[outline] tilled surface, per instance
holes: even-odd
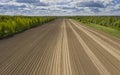
[[[85,26],[81,25],[77,22],[73,20],[69,19],[57,19],[40,27],[39,27],[31,29],[20,34],[18,34],[13,37],[7,39],[1,40],[0,41],[0,75],[120,75],[120,39],[117,38],[107,37],[110,36],[100,32]]]

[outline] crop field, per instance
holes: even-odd
[[[120,75],[120,0],[0,0],[0,75]]]
[[[55,19],[55,17],[33,17],[13,16],[15,17],[9,16],[1,16],[0,21],[0,37],[6,37],[15,34],[19,32],[23,32],[22,33],[9,38],[3,39],[0,40],[0,75],[120,75],[120,39],[116,37],[114,37],[105,33],[90,27],[82,24],[74,19],[66,18],[62,17]],[[99,18],[94,20],[93,18],[97,18],[95,17],[77,17],[76,19],[82,22],[84,22],[84,24],[91,22],[91,26],[96,26],[94,23],[98,24],[103,23],[108,23],[106,22],[108,18],[100,17],[101,22],[99,22]],[[116,29],[114,30],[119,30],[119,23],[115,23],[120,19],[115,19],[117,20],[110,23],[108,22],[110,25],[114,24],[116,25],[112,27]],[[97,25],[98,29],[99,28],[103,29],[102,25]],[[108,28],[113,26],[105,26],[103,26]],[[36,27],[32,29],[29,29],[33,27]],[[111,19],[114,20],[113,16]],[[105,21],[103,20],[106,19]],[[48,23],[45,22],[50,22]],[[38,25],[43,25],[41,26]],[[26,31],[23,30],[28,30]],[[117,35],[119,34],[118,32]]]
[[[23,16],[0,16],[0,38],[4,38],[5,37],[10,36],[23,31],[31,28],[37,26],[42,25],[42,24],[50,21],[55,19],[55,17],[37,17]]]

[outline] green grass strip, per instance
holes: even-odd
[[[89,23],[91,24],[84,24],[88,26],[96,29],[107,33],[113,36],[118,37],[120,38],[120,31],[115,29],[103,26],[95,24]]]
[[[81,24],[86,25],[93,28],[104,32],[116,37],[120,38],[120,31],[116,29],[111,28],[99,25],[91,23],[83,23]]]

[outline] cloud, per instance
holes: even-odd
[[[105,7],[104,4],[98,1],[88,1],[86,2],[82,2],[75,4],[79,7],[96,7],[101,8]]]
[[[120,0],[1,0],[0,5],[0,14],[5,14],[12,15],[16,14],[17,16],[17,14],[22,15],[119,15],[120,9]]]
[[[41,0],[16,0],[16,2],[21,3],[26,3],[36,6],[48,6],[49,4],[42,2],[39,1]]]
[[[16,0],[16,2],[25,3],[36,3],[41,1],[38,0]]]

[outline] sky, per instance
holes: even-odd
[[[39,16],[69,16],[86,15],[119,15],[120,17],[120,0],[0,0],[0,15],[22,15]]]

